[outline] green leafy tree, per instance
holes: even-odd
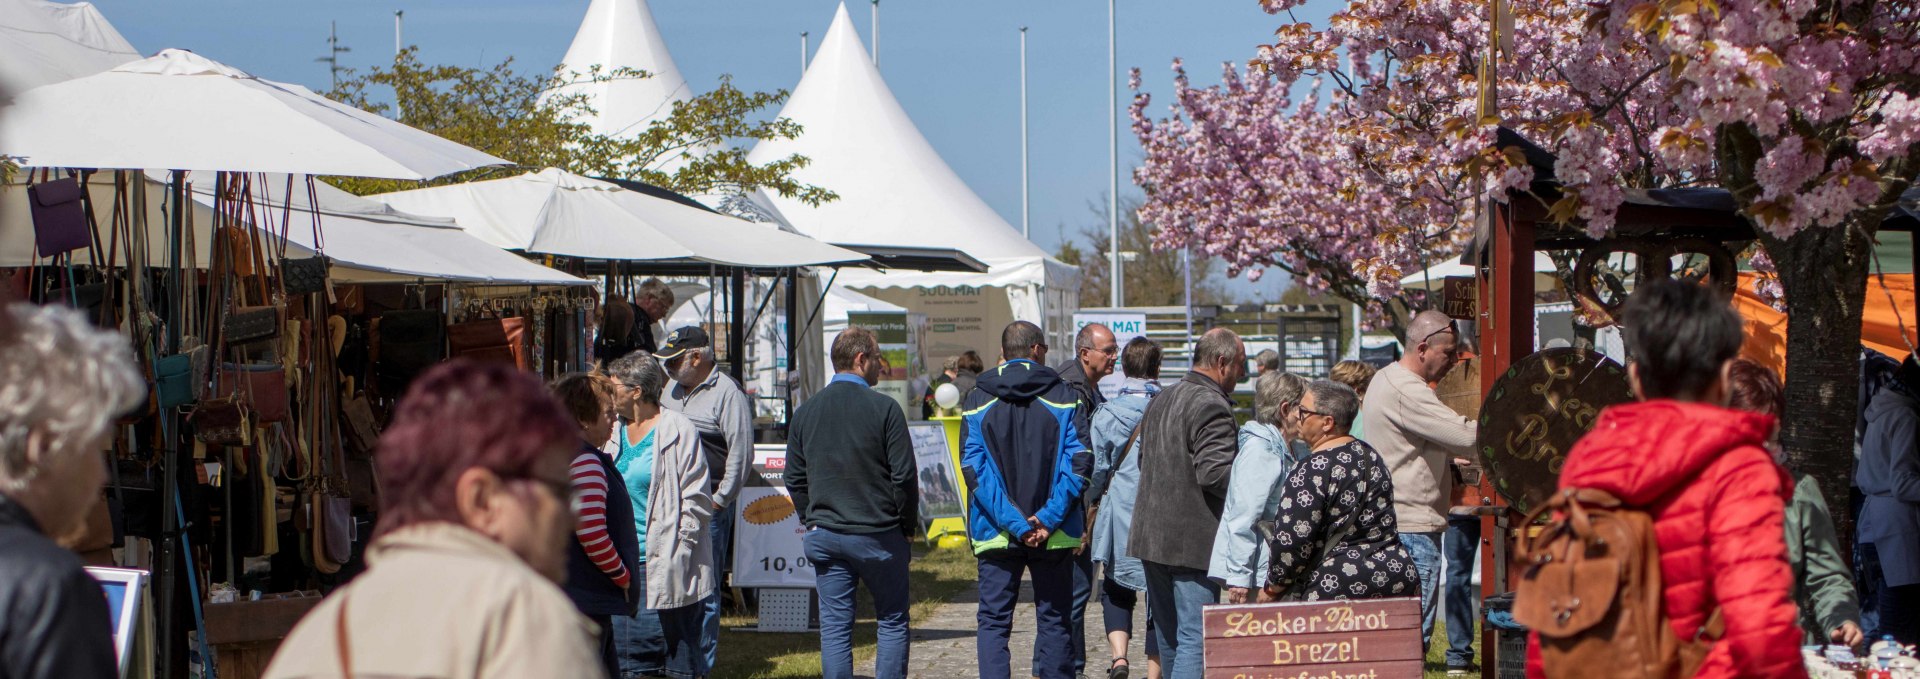
[[[512,58],[487,68],[423,64],[412,46],[397,55],[391,67],[346,73],[329,97],[516,163],[514,167],[485,168],[423,182],[338,178],[330,180],[349,191],[365,194],[493,178],[551,166],[583,175],[638,180],[688,194],[735,195],[762,188],[815,205],[837,198],[830,190],[793,180],[792,173],[810,162],[798,154],[758,165],[746,161],[746,151],[728,141],[790,139],[801,133],[801,126],[786,118],[754,119],[761,110],[783,103],[788,92],[744,92],[725,75],[714,90],[675,104],[670,114],[629,138],[597,134],[585,120],[594,111],[586,94],[562,92],[569,85],[651,77],[647,72],[630,69],[603,70],[596,66],[581,74],[558,67],[547,73],[531,74],[516,69]],[[670,171],[667,162],[689,151],[701,151],[686,157]]]

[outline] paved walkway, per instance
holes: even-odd
[[[932,679],[975,679],[980,675],[976,652],[978,588],[969,587],[935,612],[930,618],[915,625],[912,631],[909,676]],[[1035,614],[1030,587],[1023,584],[1021,602],[1016,609],[1009,644],[1014,677],[1030,677],[1035,627]],[[1105,678],[1110,656],[1103,628],[1097,581],[1095,595],[1088,608],[1085,643],[1088,650],[1086,677]],[[1136,606],[1134,626],[1136,636],[1130,645],[1128,659],[1134,670],[1130,676],[1136,679],[1145,678],[1146,664],[1140,635],[1145,631],[1145,605]],[[860,677],[872,677],[874,667],[871,660],[856,669]]]

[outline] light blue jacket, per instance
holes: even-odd
[[[1103,496],[1093,498],[1100,506],[1092,533],[1093,560],[1107,564],[1108,578],[1132,590],[1145,591],[1143,567],[1138,559],[1126,556],[1127,542],[1140,475],[1138,441],[1119,469],[1115,470],[1115,461],[1120,458],[1122,447],[1141,418],[1150,400],[1160,389],[1157,382],[1130,378],[1125,381],[1117,396],[1100,407],[1091,419],[1091,438],[1094,450],[1094,472],[1090,487],[1095,490],[1106,488]]]
[[[1249,420],[1239,431],[1240,451],[1233,464],[1222,516],[1215,538],[1208,575],[1228,587],[1259,588],[1267,582],[1269,547],[1259,538],[1254,526],[1257,521],[1274,519],[1281,499],[1278,493],[1295,464],[1309,453],[1304,443],[1295,441],[1290,447],[1278,427]]]

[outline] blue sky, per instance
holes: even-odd
[[[880,68],[897,98],[932,145],[970,186],[1017,229],[1020,222],[1018,27],[1029,26],[1030,148],[1033,240],[1052,252],[1062,236],[1101,221],[1088,207],[1103,200],[1108,187],[1106,3],[1090,0],[931,2],[923,0],[883,0],[880,6]],[[248,0],[92,0],[133,44],[147,54],[168,47],[186,48],[270,79],[327,89],[328,71],[314,59],[325,55],[329,22],[337,22],[341,43],[353,50],[340,56],[342,65],[364,67],[388,63],[394,46],[393,11],[405,11],[404,41],[419,46],[426,62],[486,66],[512,55],[523,66],[544,70],[562,60],[589,0],[331,0],[316,2]],[[838,0],[651,0],[650,5],[679,67],[695,90],[710,88],[722,74],[731,74],[737,86],[751,90],[791,89],[799,79],[799,33],[809,31],[816,49],[831,19]],[[1184,57],[1197,85],[1217,82],[1219,62],[1246,60],[1282,21],[1262,11],[1257,0],[1119,1],[1120,155],[1123,172],[1141,157],[1125,122],[1125,68],[1140,66],[1156,114],[1164,115],[1172,58]],[[1269,276],[1258,284],[1232,283],[1234,297],[1276,299],[1285,277]],[[864,41],[871,46],[870,3],[860,0],[848,4]],[[1338,2],[1319,0],[1298,15],[1321,24]],[[1123,173],[1121,193],[1138,195]]]

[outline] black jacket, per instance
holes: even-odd
[[[113,643],[111,618],[103,588],[85,571],[79,558],[44,535],[39,525],[22,507],[0,493],[0,679],[116,679],[120,675]]]
[[[1092,451],[1091,434],[1091,418],[1094,412],[1105,403],[1105,398],[1099,389],[1098,383],[1089,380],[1080,361],[1076,359],[1070,359],[1061,365],[1055,368],[1061,380],[1072,386],[1079,395],[1080,405],[1074,416],[1075,425],[1082,439],[1082,444]]]
[[[796,409],[789,430],[784,481],[803,525],[827,529],[838,533],[867,534],[898,530],[910,536],[918,531],[919,484],[914,453],[903,412],[895,400],[860,384],[836,379]]]

